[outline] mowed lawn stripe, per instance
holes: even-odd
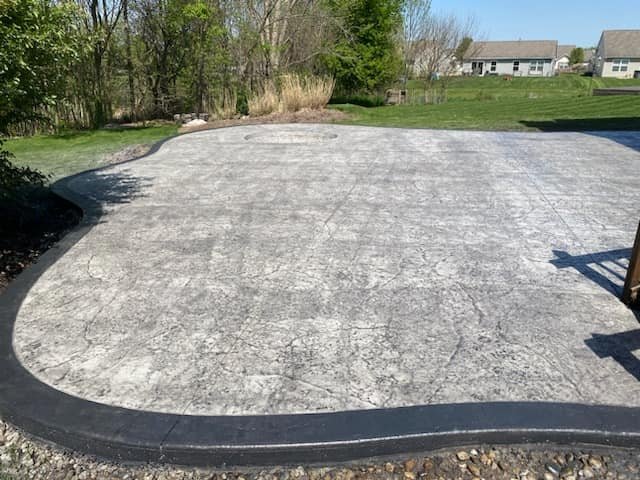
[[[352,105],[338,105],[333,107],[350,114],[350,118],[342,122],[361,125],[432,128],[462,128],[486,130],[536,130],[553,129],[553,125],[539,126],[528,125],[524,122],[552,122],[556,120],[564,120],[558,129],[575,130],[593,129],[597,130],[616,129],[625,129],[640,130],[640,95],[612,97],[563,97],[528,99],[522,98],[505,98],[497,100],[461,100],[435,105],[408,105],[365,108]]]

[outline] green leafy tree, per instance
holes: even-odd
[[[584,49],[579,47],[573,49],[570,53],[569,59],[570,65],[575,65],[582,64],[584,61]]]
[[[338,17],[342,17],[342,38],[338,40],[331,52],[325,57],[327,66],[336,78],[336,89],[342,93],[351,93],[363,91],[369,93],[378,92],[395,80],[401,68],[402,60],[396,40],[402,27],[402,0],[333,0],[331,7]]]
[[[187,55],[191,48],[189,34],[190,22],[188,16],[196,14],[197,9],[185,16],[185,9],[189,4],[189,0],[139,0],[136,4],[136,11],[140,40],[138,47],[142,66],[153,104],[149,110],[151,116],[164,117],[181,107],[176,90],[177,81],[180,75],[184,71],[187,61]]]
[[[12,155],[2,148],[2,137],[8,134],[12,126],[24,122],[46,120],[46,108],[54,105],[64,90],[65,67],[76,58],[72,33],[69,29],[75,9],[69,4],[52,2],[45,0],[0,0],[0,187],[0,215],[6,223],[20,222],[28,205],[28,197],[33,189],[44,186],[47,177],[27,167],[15,166],[10,160]]]
[[[455,58],[459,63],[463,63],[466,55],[474,40],[470,36],[465,36],[460,42],[456,49],[454,54]]]
[[[64,83],[68,72],[67,67],[77,59],[76,42],[77,38],[72,27],[76,10],[73,4],[46,0],[0,0],[0,135],[7,135],[11,126],[23,122],[46,119],[45,109],[55,104],[64,93]]]
[[[19,123],[43,118],[43,108],[55,104],[64,90],[64,82],[67,71],[66,67],[77,58],[74,34],[70,27],[73,23],[74,8],[71,4],[42,0],[0,0],[0,135],[7,133],[10,126]]]
[[[214,89],[219,88],[224,84],[225,70],[229,63],[226,46],[227,42],[226,30],[222,22],[222,15],[217,4],[211,1],[198,0],[185,6],[182,14],[187,27],[186,37],[190,46],[186,53],[185,69],[191,109],[198,113],[205,111],[211,104],[211,98],[215,94]]]

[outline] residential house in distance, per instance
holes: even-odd
[[[431,74],[438,76],[458,76],[462,74],[462,70],[461,66],[454,56],[454,52],[449,48],[439,42],[430,41],[422,39],[410,43],[408,47],[409,59],[411,74],[416,77],[419,77]]]
[[[557,49],[557,53],[555,65],[555,70],[557,73],[570,71],[572,66],[570,61],[570,57],[571,53],[576,47],[575,45],[559,45]]]
[[[462,68],[463,74],[490,75],[537,76],[546,77],[554,75],[558,48],[558,42],[553,40],[547,40],[531,41],[520,40],[516,41],[495,41],[475,42],[470,46]]]
[[[584,48],[584,62],[580,65],[581,69],[585,72],[593,72],[595,54],[597,50],[594,48]]]
[[[635,77],[640,78],[640,30],[607,30],[602,33],[593,61],[594,69],[594,75],[602,77],[631,78]]]

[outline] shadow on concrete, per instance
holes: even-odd
[[[521,124],[544,132],[556,132],[567,131],[580,132],[589,135],[606,139],[640,152],[640,116],[638,117],[604,118],[584,119],[558,119],[546,121],[520,121]]]
[[[626,248],[574,256],[565,251],[557,250],[552,250],[555,257],[549,262],[559,269],[572,268],[607,291],[619,297],[621,296],[629,260],[632,248]]]
[[[621,296],[629,260],[631,253],[631,248],[627,248],[574,256],[559,250],[553,250],[555,258],[549,262],[560,269],[567,268],[572,268],[617,297]],[[624,332],[612,334],[603,334],[593,333],[591,338],[585,340],[585,344],[601,359],[612,358],[640,382],[640,358],[634,355],[634,351],[640,350],[640,328]],[[640,323],[640,310],[631,310],[635,317]]]
[[[524,126],[546,132],[553,131],[575,131],[591,133],[594,132],[601,132],[605,133],[611,131],[640,130],[640,116],[635,117],[621,117],[599,118],[554,119],[545,121],[539,121],[523,120],[519,122]]]
[[[128,204],[139,198],[146,197],[145,191],[152,183],[152,177],[133,176],[128,170],[113,172],[106,172],[101,169],[80,174],[75,178],[63,179],[54,186],[54,190],[59,190],[63,196],[83,206],[85,217],[85,222],[95,221],[107,213],[110,207],[117,205]],[[73,183],[73,188],[69,187],[69,183]]]
[[[583,133],[613,141],[619,144],[640,152],[640,133],[633,131],[592,131]]]
[[[108,173],[100,172],[91,172],[83,177],[84,183],[88,186],[91,193],[91,197],[105,206],[112,205],[130,203],[135,199],[145,197],[144,188],[151,186],[151,178],[134,176],[127,171]]]
[[[640,359],[633,352],[640,349],[640,329],[630,330],[630,331],[607,335],[597,334],[592,334],[592,338],[585,340],[585,344],[601,359],[608,358],[612,358],[640,382]],[[634,313],[640,322],[640,311]]]

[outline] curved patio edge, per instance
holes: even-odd
[[[12,339],[14,323],[23,300],[40,275],[88,232],[100,217],[100,207],[65,186],[73,176],[57,182],[54,191],[83,210],[85,215],[79,226],[70,233],[12,282],[0,299],[0,416],[35,437],[84,453],[124,462],[154,462],[200,466],[256,466],[327,462],[333,463],[372,457],[424,451],[474,444],[531,444],[548,443],[640,448],[640,408],[632,407],[540,402],[497,402],[430,405],[368,410],[282,415],[232,416],[193,416],[139,411],[101,404],[66,394],[38,380],[19,361],[13,349]],[[155,145],[147,155],[152,155],[165,141]]]

